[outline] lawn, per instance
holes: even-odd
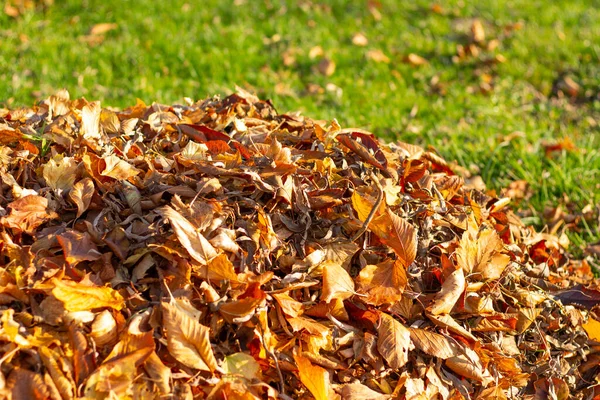
[[[273,101],[279,112],[299,111],[311,117],[329,120],[336,118],[343,127],[362,127],[389,141],[398,140],[430,146],[450,161],[455,161],[499,192],[513,182],[524,180],[530,184],[523,201],[515,205],[527,222],[542,226],[566,219],[575,254],[600,237],[597,212],[600,202],[600,11],[597,2],[572,0],[560,2],[502,1],[401,2],[393,0],[363,2],[255,1],[154,2],[150,0],[128,1],[57,1],[52,5],[25,10],[16,17],[0,13],[0,104],[11,107],[30,104],[66,87],[74,98],[82,96],[117,108],[132,105],[137,101],[169,103],[232,92],[237,84]],[[11,15],[19,8],[8,8]]]

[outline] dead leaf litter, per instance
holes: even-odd
[[[409,143],[383,143],[370,133],[292,114],[278,114],[270,103],[241,90],[230,96],[171,106],[141,103],[123,110],[107,109],[62,91],[31,108],[0,109],[0,253],[0,393],[2,398],[55,399],[89,398],[260,399],[273,398],[360,399],[591,398],[598,395],[600,364],[600,290],[587,263],[569,260],[566,237],[537,232],[523,224],[508,206],[509,199],[467,187],[453,167],[436,154]],[[484,41],[482,25],[473,25],[473,42]]]

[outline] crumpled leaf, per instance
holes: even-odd
[[[453,308],[465,289],[465,280],[464,273],[462,268],[458,268],[448,276],[444,282],[443,282],[441,290],[437,293],[430,311],[432,315],[448,314]]]
[[[398,260],[394,261],[389,259],[377,265],[367,265],[360,273],[357,279],[358,287],[359,285],[358,293],[366,295],[363,301],[377,306],[388,303],[393,304],[401,298],[407,282],[406,272],[402,262]]]
[[[57,154],[46,163],[43,168],[43,176],[47,184],[57,193],[61,194],[69,192],[73,187],[76,177],[76,173],[79,163],[72,157],[66,157]]]
[[[89,178],[85,178],[75,183],[72,189],[69,194],[69,198],[74,202],[77,207],[77,216],[78,218],[87,210],[90,205],[95,189],[94,184],[92,179]]]
[[[209,260],[213,259],[217,256],[217,252],[207,239],[185,218],[179,213],[169,206],[165,206],[157,210],[164,218],[168,220],[181,244],[188,252],[192,258],[201,264],[207,264]]]

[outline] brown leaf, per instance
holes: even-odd
[[[6,388],[9,392],[12,399],[45,400],[50,398],[50,388],[45,384],[42,376],[31,371],[19,368],[14,368],[6,381]]]
[[[217,252],[207,239],[185,218],[179,213],[169,206],[165,206],[157,210],[157,212],[169,221],[182,246],[187,250],[191,257],[202,265],[206,265],[209,261],[217,256]]]
[[[380,313],[380,317],[378,330],[377,348],[379,352],[383,357],[391,368],[397,370],[404,366],[408,360],[408,352],[412,347],[410,330],[403,325],[391,316],[384,313]]]
[[[461,354],[455,342],[446,336],[436,333],[424,330],[424,329],[409,328],[411,338],[415,347],[429,355],[445,359]]]
[[[77,207],[77,218],[79,218],[88,208],[91,202],[95,189],[94,184],[92,179],[88,178],[84,178],[75,184],[69,194],[69,197]]]
[[[458,300],[465,290],[465,278],[462,268],[458,268],[448,276],[444,282],[443,282],[441,290],[436,295],[430,311],[432,315],[447,314],[450,312]]]
[[[343,400],[386,400],[391,398],[392,396],[384,394],[377,392],[362,384],[357,381],[351,384],[347,384],[343,385],[340,391]]]
[[[102,255],[98,250],[97,246],[92,242],[91,237],[87,232],[82,233],[77,231],[69,230],[57,236],[57,239],[63,250],[63,253],[66,261],[70,266],[74,266],[83,261],[94,261],[100,259]]]
[[[325,76],[331,76],[335,72],[336,66],[335,62],[330,59],[325,57],[321,60],[317,66],[317,69],[319,73]]]
[[[33,195],[27,195],[7,205],[10,210],[9,215],[0,219],[0,223],[6,227],[19,231],[31,234],[41,225],[50,220],[60,218],[57,213],[48,209],[48,200],[44,197]]]
[[[201,324],[180,306],[178,300],[172,300],[170,303],[164,302],[161,303],[163,315],[163,327],[166,333],[167,339],[167,347],[171,355],[178,361],[190,368],[213,372],[217,369],[217,363],[212,350],[209,338],[209,328]]]
[[[74,312],[79,311],[86,311],[108,307],[119,311],[124,305],[124,299],[118,292],[109,287],[101,287],[93,285],[91,282],[81,283],[53,278],[50,283],[53,287],[52,292],[53,296],[62,302],[66,310]]]

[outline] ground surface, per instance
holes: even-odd
[[[541,225],[552,220],[544,220],[543,208],[561,205],[568,218],[593,209],[600,199],[600,159],[598,155],[600,112],[598,93],[600,82],[600,11],[592,2],[570,0],[554,4],[523,1],[447,2],[440,6],[428,1],[405,2],[385,1],[368,3],[328,1],[321,5],[309,1],[287,2],[207,1],[202,5],[180,1],[167,2],[106,0],[98,1],[64,1],[18,14],[18,7],[8,8],[0,16],[0,102],[11,107],[30,104],[66,86],[73,97],[86,96],[116,107],[134,104],[136,96],[147,102],[173,103],[187,96],[196,99],[217,93],[228,93],[237,85],[256,90],[261,97],[272,98],[279,111],[300,110],[311,117],[327,119],[337,118],[342,126],[360,126],[390,140],[395,138],[434,147],[440,154],[481,175],[487,185],[499,190],[514,181],[525,180],[530,184],[529,197],[519,208],[537,210],[524,220]],[[587,218],[576,220],[579,231],[570,233],[576,250],[599,238],[592,211]],[[559,151],[546,152],[544,145],[558,144]],[[474,19],[482,22],[479,31]]]

